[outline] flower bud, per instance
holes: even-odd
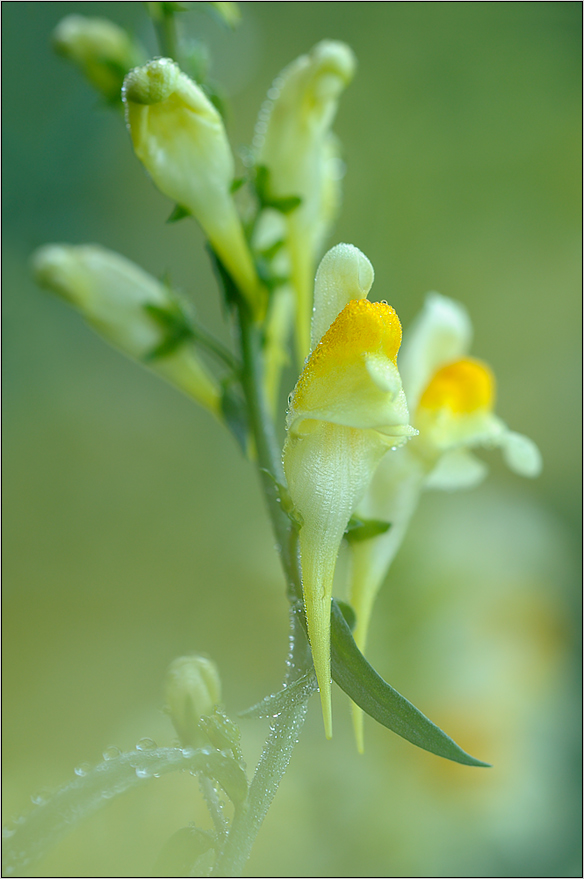
[[[198,655],[190,655],[177,658],[170,665],[167,674],[165,688],[165,697],[168,711],[181,743],[186,746],[196,745],[208,738],[201,728],[199,722],[202,717],[210,715],[221,700],[221,683],[216,665],[208,658]]]
[[[178,301],[167,287],[122,256],[95,245],[72,246],[55,244],[42,247],[33,256],[33,271],[38,284],[55,292],[79,310],[90,325],[108,341],[128,355],[149,365],[154,370],[218,416],[220,408],[220,391],[217,383],[189,345],[185,344],[189,336],[189,328]]]
[[[237,2],[210,2],[209,4],[216,12],[225,24],[232,28],[234,28],[238,26],[241,20],[241,14]]]
[[[126,78],[123,91],[127,121],[136,154],[160,190],[195,216],[231,277],[256,314],[261,311],[265,292],[260,284],[235,206],[231,192],[234,175],[234,161],[221,117],[199,86],[183,73],[171,59],[160,58],[130,72]]]
[[[257,165],[266,167],[269,194],[273,200],[297,197],[301,200],[298,206],[286,213],[288,246],[292,265],[292,281],[297,297],[297,336],[300,361],[304,360],[309,348],[309,340],[312,288],[317,260],[336,214],[340,200],[340,164],[338,145],[330,130],[341,93],[354,76],[355,60],[352,50],[342,42],[324,40],[284,70],[274,82],[258,121],[254,143],[257,154]]]
[[[56,51],[70,60],[78,66],[90,83],[110,101],[121,100],[121,91],[125,74],[139,63],[143,54],[126,31],[113,22],[103,18],[88,18],[77,15],[70,15],[62,20],[53,33],[53,44]]]

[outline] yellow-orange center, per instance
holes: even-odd
[[[494,403],[495,389],[494,375],[488,365],[478,360],[467,358],[448,364],[437,371],[421,396],[419,406],[434,411],[446,408],[456,414],[469,414],[481,409],[491,409]]]
[[[306,395],[314,388],[313,382],[330,381],[335,382],[343,371],[363,361],[363,354],[375,354],[385,356],[395,364],[401,341],[402,333],[400,321],[394,309],[386,303],[372,303],[365,299],[350,300],[331,325],[309,358],[299,379],[294,393],[295,405],[303,407]]]
[[[326,332],[312,354],[307,365],[315,375],[334,366],[342,365],[353,361],[365,353],[383,354],[395,364],[402,337],[401,325],[395,310],[385,302],[372,303],[365,299],[350,300]]]

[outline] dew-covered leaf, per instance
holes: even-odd
[[[218,782],[237,807],[247,796],[247,778],[241,766],[230,755],[210,748],[154,748],[147,750],[138,749],[123,753],[116,753],[111,749],[104,755],[106,759],[92,769],[86,769],[69,784],[42,798],[31,812],[4,832],[3,859],[3,875],[30,875],[29,869],[40,860],[50,848],[80,821],[94,813],[118,795],[153,778],[179,770],[186,770],[207,776]]]
[[[357,705],[381,724],[422,749],[458,763],[472,766],[485,767],[490,765],[467,754],[445,733],[378,675],[359,650],[353,638],[348,624],[337,602],[333,600],[331,618],[331,650],[333,679]]]

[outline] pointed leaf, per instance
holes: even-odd
[[[239,190],[247,181],[247,177],[243,176],[242,177],[234,178],[229,191],[233,194]]]
[[[178,221],[186,217],[192,216],[192,212],[186,208],[181,205],[177,204],[165,222],[169,223],[173,223]]]
[[[254,184],[256,192],[261,208],[271,208],[285,214],[289,213],[296,209],[302,202],[302,198],[297,195],[293,195],[277,197],[272,195],[270,184],[270,172],[268,167],[264,165],[257,165],[256,170]]]
[[[144,309],[157,324],[163,332],[163,337],[161,342],[145,356],[144,360],[148,362],[168,356],[173,353],[188,340],[194,338],[194,332],[192,324],[188,316],[176,300],[166,307],[150,304],[145,304]]]
[[[258,703],[239,713],[239,717],[247,718],[256,717],[276,717],[285,709],[292,705],[305,701],[318,689],[315,675],[312,670],[306,674],[290,683],[283,689],[276,693],[266,697]]]
[[[138,785],[144,784],[148,779],[179,770],[187,770],[207,776],[217,781],[236,805],[243,802],[247,794],[247,778],[241,766],[230,755],[210,748],[199,749],[189,748],[155,748],[151,750],[136,750],[120,754],[99,764],[49,796],[18,824],[10,837],[3,842],[3,875],[30,875],[29,869],[80,820],[96,812],[113,798]]]
[[[332,631],[331,648],[333,680],[344,690],[357,705],[381,724],[417,746],[437,755],[461,764],[483,767],[491,765],[474,758],[462,750],[456,743],[406,699],[382,679],[362,655],[354,641],[349,627],[337,603],[333,599],[331,617]]]
[[[391,526],[391,523],[382,520],[372,519],[362,519],[352,516],[345,532],[345,537],[349,543],[363,541],[387,532]]]
[[[246,405],[244,401],[231,380],[227,379],[223,384],[221,400],[221,411],[226,424],[243,452],[246,453],[248,445],[248,421]]]
[[[356,624],[356,614],[354,610],[351,605],[345,602],[338,599],[334,599],[345,620],[352,633],[355,628]]]

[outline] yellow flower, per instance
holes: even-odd
[[[353,545],[350,599],[357,616],[354,638],[359,648],[364,652],[374,600],[405,534],[423,488],[457,489],[476,485],[486,475],[486,465],[472,454],[471,449],[478,447],[500,447],[508,466],[520,475],[534,477],[541,471],[541,459],[538,449],[531,440],[510,430],[494,413],[495,378],[488,364],[468,356],[472,334],[470,319],[462,305],[437,294],[430,294],[421,314],[406,336],[400,357],[400,371],[413,422],[420,434],[412,443],[383,460],[358,510],[360,516],[388,521],[392,525],[386,533]],[[362,711],[353,705],[354,723],[359,751],[363,749]]]
[[[130,356],[148,364],[151,368],[219,417],[221,396],[218,384],[188,344],[175,345],[166,355],[153,358],[152,354],[166,343],[164,327],[155,315],[168,314],[171,321],[178,305],[166,287],[127,259],[113,252],[94,245],[73,246],[52,244],[42,247],[33,255],[33,269],[38,283],[60,295],[79,310],[90,325],[115,346]]]
[[[311,299],[315,267],[340,202],[340,164],[337,141],[330,131],[341,93],[353,77],[356,62],[352,50],[342,42],[324,40],[317,44],[309,53],[298,58],[276,77],[258,120],[254,142],[258,165],[268,169],[267,185],[271,199],[300,198],[299,205],[286,213],[286,245],[291,259],[291,280],[296,294],[296,318],[298,353],[302,363],[309,350]]]
[[[194,215],[201,225],[218,255],[255,314],[262,311],[265,294],[258,278],[231,192],[234,175],[234,161],[221,116],[200,88],[169,59],[160,58],[133,70],[125,79],[123,95],[126,106],[126,117],[136,154],[160,190]]]
[[[378,463],[388,450],[401,445],[416,432],[408,425],[408,411],[396,362],[401,339],[401,326],[394,309],[385,303],[372,303],[365,299],[373,281],[373,270],[367,258],[352,245],[338,245],[325,255],[318,270],[315,285],[315,310],[313,318],[313,349],[291,397],[283,459],[291,498],[302,522],[299,535],[304,601],[310,642],[320,690],[326,736],[332,735],[330,641],[330,616],[333,578],[339,546],[352,512],[365,491]]]
[[[423,310],[406,339],[400,364],[409,404],[420,430],[420,436],[413,450],[423,458],[429,470],[429,482],[436,487],[454,487],[476,483],[485,473],[484,465],[471,455],[469,449],[479,447],[500,447],[507,465],[521,476],[536,477],[541,469],[541,457],[535,444],[525,436],[513,432],[494,414],[495,394],[495,379],[490,367],[481,361],[468,356],[473,329],[463,306],[438,294],[430,294]]]

